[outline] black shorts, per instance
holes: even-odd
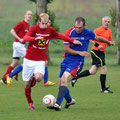
[[[92,65],[97,65],[95,66],[100,67],[106,65],[105,62],[105,56],[104,52],[100,51],[92,50],[91,53],[92,61]]]

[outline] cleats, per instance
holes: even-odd
[[[2,79],[1,78],[0,83],[4,84],[8,84],[5,82],[7,81]]]
[[[45,83],[44,84],[45,87],[50,86],[52,86],[56,84],[55,82],[48,81]]]
[[[17,81],[18,81],[18,74],[17,74],[12,77]]]
[[[7,83],[10,87],[11,86],[12,80],[13,79],[8,76],[10,75],[7,75]]]
[[[113,91],[111,91],[110,92],[109,87],[106,88],[101,90],[101,93],[113,93]]]
[[[75,99],[71,99],[73,100],[69,103],[66,102],[65,106],[64,107],[65,109],[66,107],[66,109],[70,107],[70,105],[74,105],[76,103]]]
[[[28,109],[33,110],[35,110],[35,108],[33,104],[31,103],[29,103],[30,108]]]
[[[73,78],[75,79],[72,79],[71,84],[73,88],[74,86],[77,81],[77,79]]]
[[[57,104],[55,104],[53,108],[57,111],[61,111],[61,106],[60,106]]]

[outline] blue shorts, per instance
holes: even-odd
[[[75,77],[76,77],[76,73],[78,70],[82,70],[84,63],[84,61],[76,60],[69,60],[65,58],[61,64],[61,68],[59,76],[59,78],[61,78],[64,72],[67,71],[68,72]]]

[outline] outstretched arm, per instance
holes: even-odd
[[[98,36],[96,36],[95,40],[99,42],[103,42],[108,44],[109,45],[115,45],[115,42],[113,40],[111,41],[105,39],[105,38]]]
[[[55,39],[60,39],[65,41],[72,42],[72,43],[82,45],[82,43],[80,41],[76,40],[73,39],[61,34],[61,33],[56,32],[53,37]]]

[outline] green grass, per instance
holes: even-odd
[[[18,82],[14,80],[11,87],[6,85],[0,84],[0,120],[120,120],[120,106],[119,101],[120,97],[119,92],[119,86],[120,82],[119,77],[120,65],[117,65],[117,56],[116,58],[117,44],[113,47],[108,48],[106,52],[106,62],[108,67],[107,84],[111,86],[111,90],[113,90],[115,94],[100,94],[100,82],[99,80],[100,70],[96,75],[88,77],[82,78],[77,82],[74,88],[72,88],[69,82],[69,87],[72,97],[76,99],[77,103],[69,109],[64,109],[65,100],[63,101],[62,106],[62,111],[58,112],[54,111],[55,110],[50,110],[45,107],[42,102],[42,98],[47,94],[52,94],[57,98],[58,86],[58,77],[60,70],[60,64],[63,59],[62,57],[64,52],[63,49],[63,44],[61,40],[58,45],[50,43],[49,50],[50,55],[51,63],[48,67],[49,73],[49,80],[56,82],[56,85],[51,87],[43,87],[43,82],[37,84],[32,90],[32,96],[36,110],[31,112],[28,108],[28,105],[24,93],[24,84],[22,80],[22,76],[20,72],[19,76],[19,80]],[[74,20],[76,16],[81,16],[85,17],[87,22],[86,27],[92,30],[101,25],[101,17],[105,15],[109,15],[109,9],[114,6],[114,0],[91,0],[91,3],[87,0],[54,0],[54,2],[48,7],[54,10],[56,14],[56,21],[60,26],[60,32],[64,34],[66,30],[74,25]],[[5,72],[12,59],[12,45],[14,38],[9,34],[10,29],[14,27],[14,26],[18,22],[24,18],[24,12],[29,9],[35,11],[35,4],[27,1],[29,0],[22,0],[18,1],[14,0],[10,1],[6,0],[0,0],[0,27],[1,25],[0,34],[0,79]],[[91,64],[91,58],[86,58],[85,63],[83,70],[90,68]],[[112,31],[114,40],[115,40],[115,28],[111,27]],[[92,49],[90,44],[89,51]],[[22,58],[19,62],[22,63]]]
[[[53,64],[48,66],[49,72],[49,80],[57,82],[56,83],[56,85],[51,87],[45,87],[43,86],[43,82],[39,83],[38,82],[34,88],[32,88],[32,96],[36,110],[35,111],[31,111],[28,109],[28,105],[24,94],[24,84],[22,80],[21,73],[19,75],[19,80],[18,82],[14,80],[13,79],[12,87],[2,84],[0,84],[0,118],[6,120],[29,120],[27,119],[34,120],[67,120],[74,120],[72,119],[79,120],[112,120],[116,119],[116,120],[120,119],[120,113],[119,115],[120,110],[119,99],[120,99],[119,92],[119,83],[120,85],[119,76],[119,72],[120,66],[116,64],[115,54],[111,58],[111,54],[106,56],[107,67],[108,65],[107,85],[111,85],[111,90],[115,91],[114,92],[113,94],[104,94],[100,93],[100,86],[99,77],[100,71],[95,75],[93,76],[82,78],[77,82],[74,88],[72,88],[70,82],[69,85],[70,92],[72,96],[72,97],[76,99],[77,103],[73,106],[70,107],[70,109],[64,109],[65,100],[63,101],[62,106],[62,111],[58,112],[54,111],[55,110],[50,110],[45,107],[42,102],[42,98],[47,94],[52,94],[56,97],[57,97],[58,87],[58,77],[60,69],[60,63],[62,60],[62,53],[55,53],[51,52],[50,55],[52,61],[54,61]],[[8,65],[11,61],[11,57],[12,53],[10,51],[8,54],[6,51],[0,60],[0,76],[2,77],[3,74],[6,70]],[[88,69],[90,68],[91,62],[91,58],[86,58],[85,65],[83,70]],[[22,59],[20,62],[22,63]]]

